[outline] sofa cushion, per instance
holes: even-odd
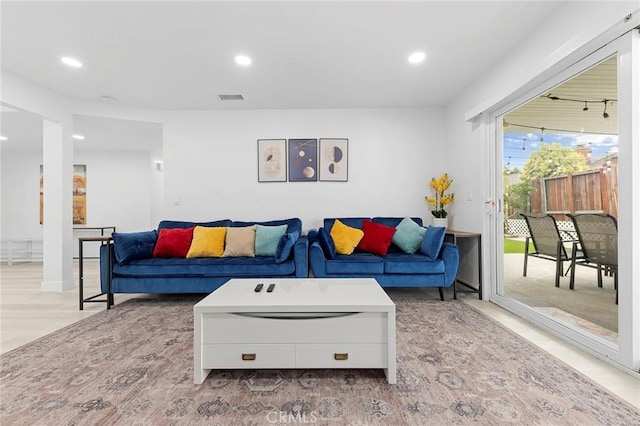
[[[372,220],[373,222],[396,228],[395,227],[406,218],[404,217],[374,217]],[[422,219],[418,217],[411,217],[411,219],[417,224],[421,226],[423,225]]]
[[[350,217],[346,218],[325,218],[323,224],[324,222],[324,226],[330,233],[336,220],[341,221],[344,225],[359,229],[362,229],[362,225],[364,220],[368,220],[371,218],[357,217]]]
[[[287,231],[285,232],[291,233],[295,231],[299,231],[299,235],[302,235],[302,221],[298,218],[290,218],[288,219],[278,220],[258,222],[233,221],[229,226],[236,227],[244,227],[253,225],[274,226],[287,225]]]
[[[154,229],[153,231],[126,233],[113,233],[115,255],[117,263],[125,264],[132,261],[152,257],[158,234]]]
[[[295,263],[292,259],[276,265],[273,257],[259,256],[261,257],[246,257],[194,258],[190,259],[182,258],[155,258],[138,260],[125,265],[115,264],[113,271],[115,276],[138,277],[230,277],[272,277],[290,275],[295,273]]]
[[[227,227],[225,242],[225,249],[222,257],[237,257],[242,256],[251,257],[255,257],[255,247],[256,225],[240,227]]]
[[[194,227],[190,228],[166,228],[160,229],[155,247],[154,246],[153,257],[172,258],[185,258],[189,250],[191,244]]]
[[[204,257],[221,257],[224,251],[224,247],[226,234],[226,227],[210,227],[196,226],[193,231],[193,236],[190,248],[186,256],[187,258]]]
[[[310,245],[318,239],[318,230],[316,229],[312,229],[308,231],[307,236],[309,242],[309,246]]]
[[[287,231],[287,225],[268,226],[257,224],[256,226],[255,241],[255,256],[275,256],[278,245],[281,238]]]
[[[377,223],[395,228],[405,217],[375,217],[371,219],[375,223]],[[388,250],[388,253],[395,252],[404,252],[392,242]],[[423,223],[421,218],[417,217],[411,217],[412,220],[419,225],[422,226]]]
[[[423,254],[433,259],[437,258],[440,252],[442,245],[444,241],[446,228],[440,227],[429,226],[426,231],[421,244],[420,251]]]
[[[384,273],[391,274],[435,274],[444,273],[444,261],[436,259],[435,260],[421,254],[410,254],[399,252],[396,253],[390,253],[383,258],[384,264]]]
[[[300,236],[298,230],[282,235],[278,243],[275,254],[275,263],[279,264],[289,259],[290,255],[295,244],[298,240]]]
[[[222,219],[224,220],[219,220],[207,222],[198,222],[180,221],[164,220],[159,223],[158,227],[158,231],[167,228],[171,229],[180,228],[186,229],[187,228],[192,228],[196,226],[213,227],[224,227],[231,226],[232,222],[228,219]]]
[[[392,239],[393,243],[406,253],[413,254],[420,248],[426,229],[418,224],[410,218],[406,216],[396,227],[396,231]]]
[[[336,219],[331,229],[330,234],[334,242],[336,249],[336,253],[341,254],[348,255],[352,254],[358,244],[364,235],[363,230],[344,225],[341,221]]]
[[[369,275],[382,274],[384,271],[384,264],[381,258],[375,255],[367,253],[356,253],[349,255],[336,255],[336,257],[326,262],[326,274],[364,275]]]
[[[369,220],[365,220],[363,223],[363,229],[364,235],[357,247],[358,249],[382,256],[386,255],[391,244],[392,238],[396,230],[395,228],[373,222]]]
[[[336,255],[336,248],[333,240],[331,236],[328,231],[324,228],[320,228],[318,231],[318,241],[323,251],[326,258],[329,259],[333,259]]]

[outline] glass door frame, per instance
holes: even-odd
[[[636,28],[595,47],[575,63],[566,65],[553,74],[518,93],[514,93],[503,102],[485,113],[485,139],[488,143],[487,150],[487,161],[491,171],[487,179],[488,194],[484,230],[490,237],[486,248],[490,254],[487,267],[489,279],[484,282],[492,283],[489,292],[489,298],[493,302],[587,351],[626,370],[637,373],[640,365],[640,268],[634,268],[633,259],[640,258],[640,194],[637,190],[640,183],[640,32]],[[618,315],[619,335],[617,343],[609,341],[566,323],[561,323],[513,299],[504,296],[504,270],[502,213],[502,162],[503,140],[502,119],[503,115],[553,87],[613,55],[618,55],[618,125],[620,161],[618,194],[620,202],[619,233],[619,311]]]

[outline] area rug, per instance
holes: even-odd
[[[202,385],[193,385],[193,306],[199,296],[129,300],[1,356],[1,386],[0,421],[2,425],[257,425],[282,424],[357,425],[420,425],[483,424],[551,425],[640,425],[640,411],[608,392],[562,362],[460,301],[396,297],[398,382],[394,385],[388,385],[382,370],[235,370],[213,371]]]

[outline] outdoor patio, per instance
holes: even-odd
[[[504,285],[505,295],[532,307],[551,316],[581,327],[609,339],[616,340],[618,328],[618,306],[615,302],[616,296],[613,277],[603,275],[603,288],[598,288],[597,283],[597,270],[593,268],[577,265],[574,290],[569,290],[569,274],[560,278],[560,288],[554,286],[555,274],[555,262],[529,256],[527,276],[523,277],[524,253],[504,253]],[[565,272],[569,267],[571,262],[565,262],[563,266]]]

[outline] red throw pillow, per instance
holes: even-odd
[[[153,257],[172,258],[185,258],[189,250],[192,241],[193,233],[193,227],[185,229],[179,228],[168,229],[170,228],[161,229],[159,232],[157,241],[153,253]]]
[[[373,222],[369,220],[364,220],[362,228],[364,235],[357,247],[360,250],[383,256],[387,254],[388,249],[392,241],[392,238],[396,230],[395,228]]]

